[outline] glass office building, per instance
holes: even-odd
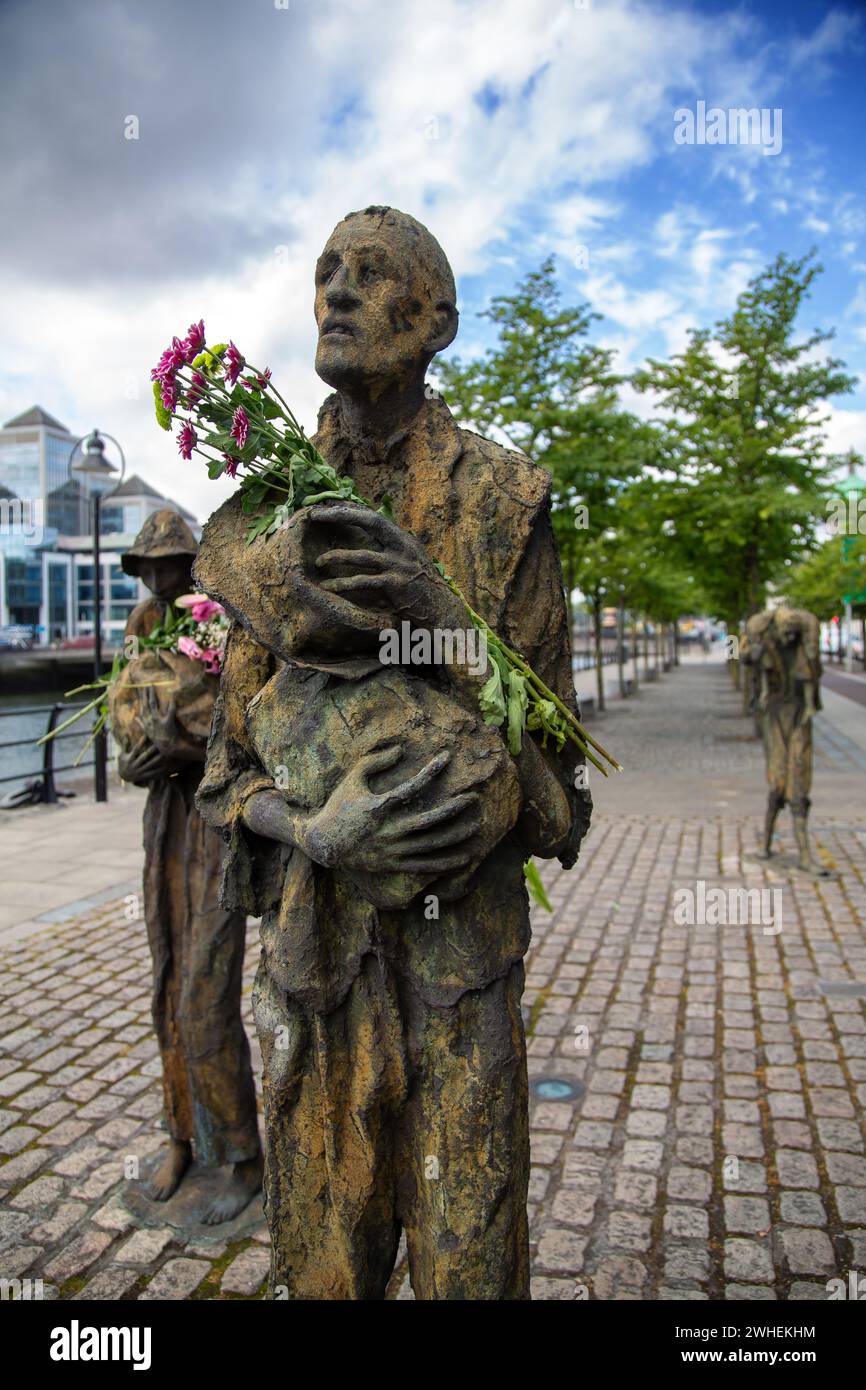
[[[76,437],[38,405],[7,422],[0,432],[0,635],[8,627],[31,629],[36,643],[43,645],[94,635],[94,579],[92,529],[92,495],[95,488],[105,497],[100,509],[100,543],[103,641],[110,647],[120,643],[130,610],[146,593],[138,580],[123,574],[119,555],[130,546],[147,517],[155,510],[169,505],[180,513],[198,536],[197,520],[134,473],[115,488],[115,471],[107,466],[105,476],[77,475],[68,467]]]

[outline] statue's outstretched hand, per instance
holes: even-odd
[[[396,872],[442,874],[464,867],[472,859],[471,841],[481,824],[480,799],[476,793],[465,793],[449,797],[431,809],[411,811],[411,803],[425,791],[448,764],[451,756],[446,750],[436,755],[416,774],[383,793],[373,792],[367,779],[394,766],[402,755],[402,747],[394,745],[362,756],[335,789],[323,807],[305,823],[303,848],[316,863],[351,870],[388,873]]]
[[[396,765],[402,755],[402,746],[394,745],[363,755],[335,788],[320,811],[305,812],[293,807],[276,791],[260,791],[249,799],[243,812],[246,823],[256,834],[298,847],[313,861],[326,867],[377,873],[428,873],[432,877],[462,868],[472,859],[472,840],[481,826],[482,810],[478,793],[468,792],[447,797],[431,808],[413,810],[411,805],[434,781],[451,759],[446,749],[432,758],[421,770],[385,792],[374,792],[369,785],[369,778]]]

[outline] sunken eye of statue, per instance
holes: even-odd
[[[332,278],[341,265],[340,261],[336,259],[331,259],[318,265],[316,276],[316,280],[318,284],[325,284]]]
[[[381,272],[373,266],[363,266],[360,271],[359,278],[361,284],[366,285],[375,283],[381,276]]]

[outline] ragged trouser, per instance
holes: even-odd
[[[265,1208],[273,1240],[271,1296],[293,1299],[382,1299],[393,1270],[401,1228],[406,1232],[412,1285],[417,1299],[528,1299],[529,1293],[526,1202],[529,1166],[528,1091],[524,1033],[520,1007],[524,978],[522,962],[483,989],[466,992],[451,1007],[435,1008],[423,1002],[411,986],[375,955],[367,955],[342,1005],[327,1014],[308,1014],[282,993],[261,966],[253,998],[265,1066]]]
[[[253,1158],[259,1147],[255,1090],[240,1004],[246,929],[245,913],[224,911],[218,904],[221,841],[219,835],[204,823],[194,804],[194,794],[202,769],[196,765],[174,778],[162,778],[150,788],[144,816],[144,906],[153,963],[152,1013],[162,1061],[165,1126],[173,1139],[192,1143],[197,1161],[208,1168]]]

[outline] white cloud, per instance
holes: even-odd
[[[660,334],[669,351],[682,350],[688,326],[725,311],[763,258],[742,242],[743,226],[720,226],[718,215],[680,201],[639,238],[641,209],[630,202],[631,184],[660,155],[673,159],[673,111],[682,93],[713,85],[733,99],[767,72],[766,50],[753,43],[755,23],[738,10],[720,13],[617,0],[582,11],[563,0],[327,0],[250,20],[222,0],[179,7],[198,44],[164,52],[174,8],[115,0],[112,25],[101,24],[102,6],[81,0],[68,33],[57,20],[46,68],[27,67],[35,121],[16,159],[22,190],[55,187],[65,161],[76,179],[87,173],[86,193],[56,202],[55,245],[85,269],[52,278],[51,239],[35,265],[26,243],[45,227],[24,195],[15,202],[23,233],[0,275],[8,364],[0,385],[4,418],[37,400],[81,433],[96,424],[122,439],[130,467],[204,516],[225,493],[176,456],[174,443],[153,425],[146,374],[167,339],[197,317],[271,369],[308,427],[326,390],[313,373],[312,266],[331,228],[348,210],[390,202],[420,217],[442,241],[458,276],[479,275],[557,250],[566,258],[578,242],[590,249],[590,272],[568,283],[609,318],[602,331],[630,363],[640,361],[652,334]],[[107,124],[121,111],[144,109],[141,146],[119,152],[139,160],[100,174],[104,133],[68,80],[83,39],[89,67],[111,75]],[[756,198],[768,165],[787,199],[785,159],[759,159],[725,168],[746,201]],[[466,356],[481,339],[467,323],[456,346]],[[236,40],[235,79],[225,71],[227,34]],[[39,111],[55,91],[64,98],[56,120]],[[839,25],[812,39],[819,53],[829,52]],[[15,22],[22,33],[34,8],[14,5]],[[838,216],[856,220],[860,205],[845,201]],[[127,378],[140,382],[139,399],[127,397]],[[620,223],[632,210],[638,230]]]

